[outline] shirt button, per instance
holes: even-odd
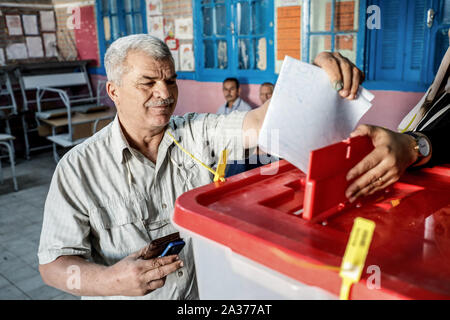
[[[163,209],[166,209],[167,207],[167,205],[163,203],[162,206]]]
[[[183,271],[179,270],[181,271],[178,271],[178,276],[181,277],[183,276]]]

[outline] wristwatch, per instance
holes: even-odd
[[[427,136],[421,133],[417,132],[405,132],[405,134],[407,134],[413,137],[416,143],[414,147],[414,149],[417,153],[418,157],[416,161],[411,165],[414,165],[418,163],[431,154],[431,143]]]

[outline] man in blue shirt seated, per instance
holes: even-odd
[[[240,89],[240,84],[237,78],[228,78],[223,81],[223,92],[226,102],[218,109],[217,114],[228,114],[234,111],[248,111],[253,110],[248,103],[240,97],[241,90]],[[243,172],[247,170],[245,160],[230,162],[227,167],[226,172],[227,177]]]
[[[234,78],[228,78],[223,81],[223,92],[226,103],[224,104],[218,109],[217,114],[228,114],[234,111],[248,111],[252,110],[251,106],[245,101],[240,97],[241,90],[240,89],[240,85],[238,79]]]

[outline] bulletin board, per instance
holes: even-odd
[[[29,62],[49,61],[58,59],[57,33],[56,18],[55,12],[51,8],[7,7],[0,7],[1,12],[0,19],[0,65],[5,65]]]

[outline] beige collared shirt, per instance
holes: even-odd
[[[147,245],[150,241],[177,231],[171,223],[171,218],[176,198],[186,191],[212,182],[213,175],[180,150],[166,132],[159,146],[156,165],[136,150],[130,147],[121,130],[117,115],[114,121],[92,137],[68,152],[57,165],[45,204],[43,224],[38,255],[40,264],[48,264],[63,255],[78,255],[96,263],[109,266]],[[242,126],[246,112],[234,112],[228,115],[200,114],[192,113],[171,118],[168,129],[184,148],[211,167],[215,166],[222,149],[229,149],[229,160],[244,159],[245,153],[242,142]],[[197,299],[198,295],[191,239],[181,232],[182,237],[186,242],[186,246],[179,255],[184,262],[184,267],[168,276],[164,287],[153,291],[141,299]],[[93,297],[121,299],[129,297]]]

